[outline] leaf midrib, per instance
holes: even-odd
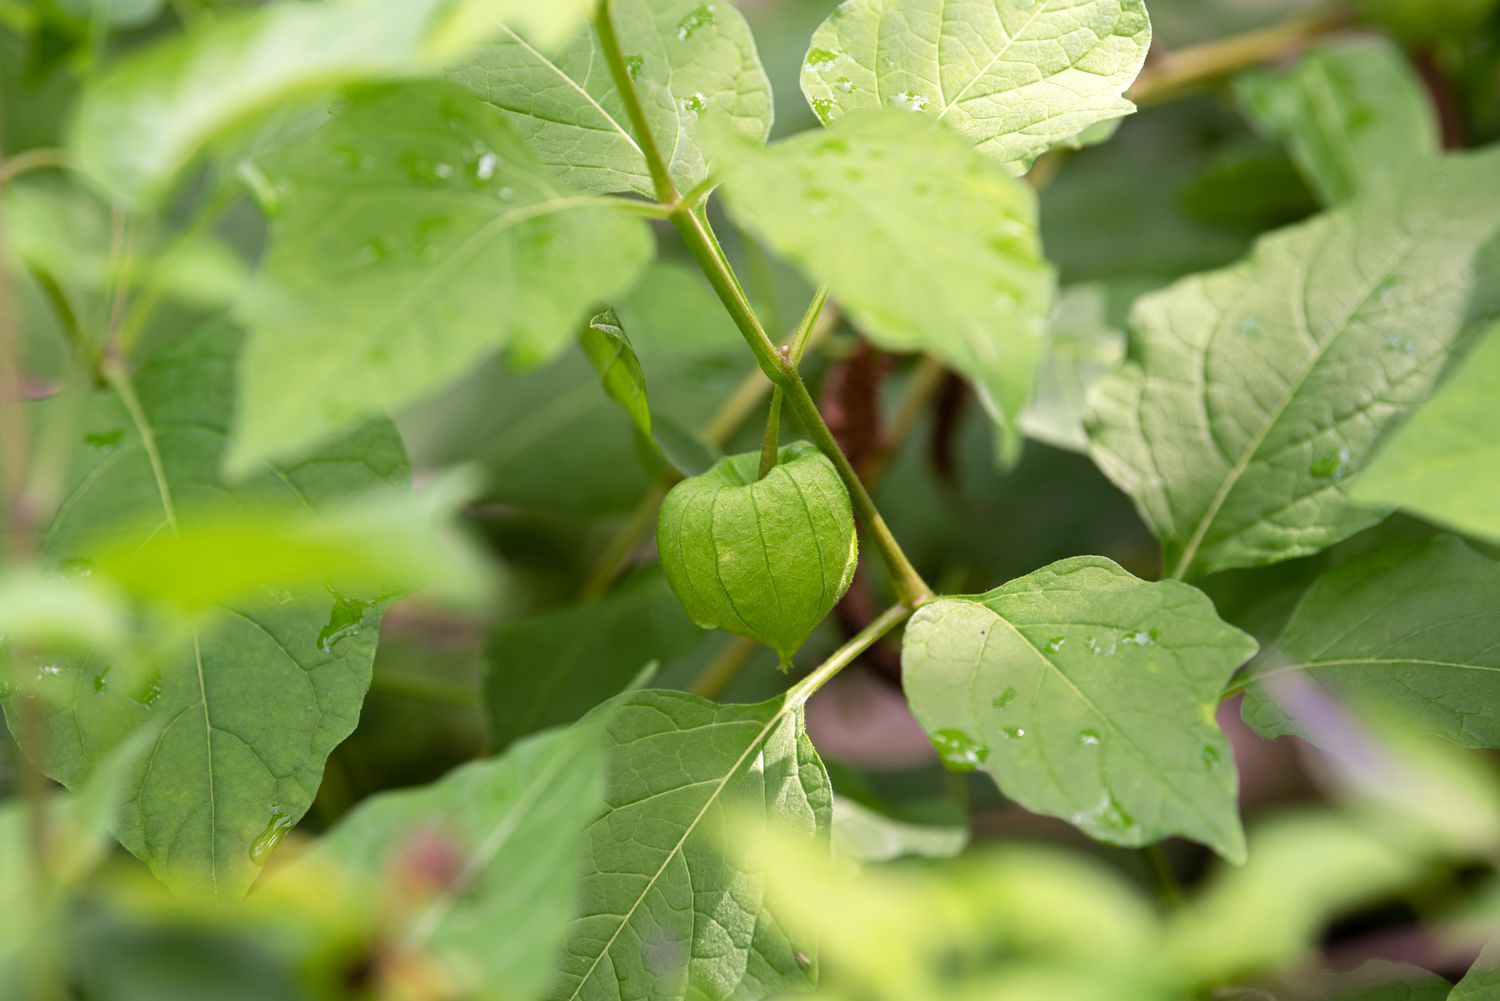
[[[688,839],[696,830],[699,824],[752,753],[761,747],[770,734],[787,716],[793,707],[790,702],[783,702],[726,772],[723,778],[709,795],[678,841],[666,855],[657,871],[651,876],[619,923],[614,932],[579,979],[574,991],[568,996],[567,1001],[577,1001],[604,957],[609,955],[615,943],[672,862],[682,851]]]

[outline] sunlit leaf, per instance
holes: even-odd
[[[955,4],[942,0],[854,0],[839,6],[815,33],[801,71],[802,89],[812,107],[825,124],[858,108],[889,107],[932,115],[957,131],[984,154],[1019,172],[1053,145],[1078,145],[1081,135],[1131,113],[1135,106],[1122,95],[1143,68],[1152,33],[1144,0],[983,0]],[[1107,130],[1087,142],[1108,137]]]
[[[528,363],[552,358],[570,341],[596,301],[625,291],[651,256],[651,237],[644,224],[593,198],[567,192],[535,159],[493,108],[444,85],[394,87],[357,98],[317,134],[263,164],[272,183],[286,189],[261,274],[240,308],[251,333],[242,372],[243,406],[238,417],[233,467],[242,471],[261,458],[297,453],[386,408],[397,408],[441,388],[501,348]]]
[[[764,143],[772,121],[771,91],[746,22],[732,3],[722,0],[615,0],[610,6],[621,49],[650,126],[678,188],[688,190],[707,178],[707,163],[699,132],[700,118],[711,114],[726,117],[741,134]],[[655,193],[646,163],[595,36],[580,36],[553,57],[544,54],[513,33],[503,33],[496,41],[481,47],[469,61],[449,71],[449,77],[503,110],[523,140],[573,189],[591,192],[635,191],[649,196]]]
[[[1082,557],[1057,563],[976,598],[942,598],[919,609],[907,627],[903,648],[903,684],[914,713],[950,768],[989,772],[1006,795],[1032,811],[1063,817],[1097,839],[1137,847],[1176,833],[1200,840],[1234,862],[1244,859],[1244,843],[1236,804],[1237,776],[1227,739],[1215,723],[1215,710],[1228,677],[1256,651],[1255,640],[1219,620],[1206,596],[1185,584],[1143,582],[1104,558]]]
[[[828,282],[835,298],[874,342],[891,351],[930,351],[975,384],[999,423],[1006,451],[1012,454],[1019,442],[1018,418],[1031,393],[1052,298],[1053,274],[1042,257],[1036,230],[1036,200],[1032,192],[927,118],[888,110],[853,113],[824,131],[796,136],[763,150],[746,143],[729,144],[719,164],[731,212],[743,224],[814,279]]]
[[[1100,384],[1094,396],[1093,455],[1110,477],[1129,494],[1163,545],[1167,574],[1180,577],[1283,560],[1316,552],[1382,519],[1383,513],[1355,503],[1349,495],[1351,477],[1364,468],[1380,439],[1429,394],[1451,352],[1486,319],[1500,313],[1500,290],[1486,275],[1500,226],[1500,202],[1482,195],[1500,185],[1500,155],[1493,151],[1443,159],[1334,212],[1262,239],[1249,259],[1229,269],[1189,278],[1138,302],[1129,364]]]

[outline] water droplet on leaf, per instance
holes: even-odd
[[[713,24],[716,19],[713,5],[702,5],[689,12],[678,22],[677,31],[677,40],[686,41],[704,27]]]
[[[1341,446],[1338,450],[1323,457],[1312,464],[1309,468],[1310,474],[1319,478],[1336,480],[1341,480],[1348,474],[1352,459],[1351,451],[1348,446]]]
[[[960,772],[967,772],[975,770],[987,759],[989,752],[987,747],[962,731],[947,729],[938,731],[932,735],[932,741],[944,765],[950,770]]]
[[[293,825],[291,819],[284,811],[273,811],[266,827],[250,845],[248,854],[252,863],[258,866],[263,865]]]

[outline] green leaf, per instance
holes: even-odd
[[[957,857],[969,843],[970,831],[965,818],[943,818],[948,822],[919,821],[894,817],[840,796],[833,803],[832,837],[835,849],[841,856],[863,862],[888,862],[904,857],[948,859]]]
[[[774,469],[758,480],[759,453],[749,453],[723,458],[705,474],[682,481],[669,492],[660,509],[657,542],[667,580],[691,618],[704,628],[723,630],[755,639],[774,649],[785,664],[848,589],[857,563],[857,539],[848,495],[831,461],[807,442],[783,446]]]
[[[545,996],[550,1001],[625,1001],[631,999],[745,1001],[810,987],[816,975],[816,939],[790,934],[764,901],[763,874],[726,852],[726,845],[754,835],[757,820],[811,838],[827,838],[831,796],[827,776],[803,728],[800,708],[780,698],[754,706],[721,706],[687,694],[649,691],[626,695],[607,707],[609,744],[604,811],[588,830],[580,916],[571,924],[559,979]]]
[[[1209,600],[1196,589],[1174,581],[1148,584],[1101,557],[1080,557],[1056,563],[976,598],[944,598],[920,608],[907,627],[903,647],[903,684],[914,713],[951,769],[988,771],[1006,795],[1032,811],[1065,818],[1096,839],[1136,847],[1176,833],[1192,837],[1235,862],[1244,860],[1244,841],[1236,806],[1237,778],[1227,739],[1215,723],[1215,711],[1227,680],[1256,650],[1255,640],[1219,620]]]
[[[1487,947],[1467,975],[1457,984],[1448,1001],[1500,1001],[1500,940],[1496,940]]]
[[[864,111],[847,116],[823,132],[802,134],[763,150],[742,142],[717,163],[734,217],[815,280],[828,282],[837,300],[876,344],[893,351],[925,351],[936,355],[973,382],[1001,427],[1009,454],[1020,444],[1016,421],[1031,392],[1055,282],[1037,241],[1037,201],[1029,188],[999,170],[930,119],[894,111]]]
[[[991,0],[955,5],[943,0],[853,0],[838,7],[815,33],[801,72],[802,90],[824,124],[859,108],[892,107],[929,114],[946,123],[987,156],[1019,173],[1050,147],[1098,141],[1109,134],[1080,136],[1136,110],[1122,95],[1142,69],[1150,45],[1151,27],[1143,0]]]
[[[649,440],[652,434],[651,417],[644,376],[638,359],[614,310],[608,310],[595,316],[583,330],[580,340],[583,350],[598,373],[607,395],[623,409],[641,435]]]
[[[49,709],[41,740],[33,749],[47,773],[70,787],[84,779],[101,756],[144,725],[163,728],[151,754],[130,776],[127,808],[116,833],[163,880],[183,893],[231,898],[243,892],[274,845],[311,804],[327,755],[353,728],[368,684],[382,604],[374,593],[331,594],[321,587],[269,588],[260,597],[209,610],[155,674],[136,678],[106,657],[59,658],[30,689]],[[391,488],[405,481],[408,469],[399,439],[388,422],[368,426],[301,463],[263,466],[259,474],[231,488],[219,476],[233,401],[233,373],[240,337],[219,325],[187,336],[152,358],[136,375],[138,411],[113,394],[94,392],[85,401],[58,512],[41,534],[48,559],[84,571],[126,532],[170,532],[176,512],[228,502],[295,512],[372,488]],[[44,426],[64,399],[33,405],[32,418]],[[13,728],[18,706],[5,705]]]
[[[603,807],[604,748],[598,719],[571,728],[536,735],[514,745],[501,757],[469,763],[429,786],[379,795],[361,804],[291,868],[275,876],[289,886],[315,884],[318,870],[334,870],[365,884],[372,906],[400,915],[399,926],[390,930],[396,949],[407,955],[436,957],[463,997],[534,998],[548,985],[578,899],[578,854],[584,849],[584,831]],[[413,887],[421,893],[413,907]]]
[[[1298,993],[1292,1001],[1299,1001],[1303,998],[1320,1001],[1448,1001],[1453,985],[1444,978],[1410,965],[1380,960],[1369,960],[1350,972],[1316,978],[1316,992]]]
[[[692,650],[705,635],[686,617],[662,575],[650,574],[627,582],[600,600],[500,625],[493,633],[485,656],[485,701],[493,744],[500,748],[534,730],[571,721],[623,690],[643,667],[654,660],[666,665]]]
[[[658,422],[654,427],[642,367],[631,343],[614,310],[608,310],[595,316],[583,330],[580,340],[582,349],[599,375],[607,395],[621,407],[633,424],[644,462],[653,473],[661,471],[664,463],[685,476],[696,475],[706,470],[715,460],[708,447],[691,432],[679,428],[668,419]]]
[[[1405,55],[1391,42],[1376,37],[1354,45],[1330,46],[1313,51],[1289,70],[1251,72],[1237,80],[1238,98],[1246,113],[1262,130],[1285,145],[1302,173],[1326,204],[1339,204],[1374,186],[1399,180],[1411,167],[1440,155],[1441,137],[1432,100]]]
[[[1151,283],[1121,280],[1071,285],[1059,294],[1050,323],[1050,334],[1037,375],[1034,395],[1021,416],[1021,427],[1027,436],[1055,447],[1085,454],[1089,445],[1084,421],[1089,391],[1097,382],[1123,364],[1126,348],[1125,325],[1129,307],[1136,297],[1151,288]]]
[[[1221,983],[1300,962],[1311,955],[1326,923],[1361,905],[1377,901],[1414,881],[1423,870],[1422,859],[1404,851],[1397,840],[1350,818],[1324,813],[1297,813],[1262,821],[1251,833],[1248,865],[1221,871],[1194,902],[1176,912],[1162,944],[1163,965],[1189,983]]]
[[[348,594],[362,589],[392,596],[419,591],[455,602],[473,602],[485,593],[488,575],[481,556],[453,528],[456,507],[468,497],[453,484],[443,484],[419,498],[406,487],[377,491],[315,511],[246,506],[179,512],[177,533],[157,532],[144,542],[133,533],[97,552],[92,569],[131,595],[193,613],[215,606],[255,600],[269,587],[325,587]]]
[[[626,290],[652,254],[646,225],[591,197],[569,194],[536,160],[492,108],[443,84],[384,89],[354,100],[324,128],[263,166],[285,193],[261,274],[240,309],[252,333],[241,374],[244,403],[237,424],[232,467],[243,472],[259,459],[297,453],[363,419],[436,391],[501,347],[525,362],[551,358],[569,342],[592,304]]]
[[[1365,465],[1378,441],[1430,392],[1447,358],[1483,320],[1500,312],[1500,290],[1483,276],[1500,226],[1500,203],[1483,195],[1500,185],[1500,151],[1442,159],[1341,209],[1262,239],[1246,262],[1227,269],[1186,279],[1136,305],[1131,363],[1096,387],[1092,436],[1095,461],[1128,494],[1163,545],[1167,572],[1174,577],[1266,564],[1314,553],[1380,520],[1384,515],[1349,498],[1349,479]]]
[[[1487,333],[1459,370],[1381,448],[1370,465],[1352,486],[1352,496],[1358,501],[1384,508],[1400,507],[1429,520],[1500,543],[1500,427],[1500,331],[1498,326]]]
[[[1495,594],[1500,592],[1500,563],[1449,537],[1390,545],[1324,575],[1308,591],[1257,677],[1271,684],[1280,673],[1296,672],[1328,691],[1420,732],[1439,735],[1468,748],[1500,748],[1500,717],[1484,709],[1500,701],[1500,624],[1493,615]],[[1250,688],[1244,704],[1244,720],[1266,737],[1302,732],[1302,728],[1279,708],[1264,683]]]
[[[772,119],[771,89],[744,18],[730,2],[706,0],[617,0],[610,5],[616,34],[651,128],[679,189],[687,191],[707,179],[708,169],[699,129],[702,116],[724,116],[738,132],[760,144],[769,136]],[[646,163],[594,35],[580,36],[551,59],[514,35],[503,31],[494,42],[480,47],[470,61],[449,71],[450,78],[502,109],[529,147],[573,189],[589,192],[633,191],[652,197],[655,193]]]
[[[550,0],[545,5],[514,0],[336,0],[319,4],[283,3],[214,18],[206,27],[170,38],[129,57],[84,91],[70,140],[80,164],[114,196],[129,203],[158,199],[187,165],[206,148],[236,128],[271,111],[354,82],[429,72],[461,53],[476,39],[503,29],[494,21],[501,17],[541,43],[553,44],[572,33],[588,15],[592,0]]]

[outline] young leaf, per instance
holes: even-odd
[[[741,142],[718,163],[731,211],[742,224],[816,280],[825,281],[872,341],[892,351],[930,351],[975,383],[1000,426],[1007,454],[1019,445],[1018,418],[1031,393],[1055,281],[1039,247],[1035,195],[929,119],[894,111],[863,111],[849,115],[822,132],[799,135],[763,150]]]
[[[1379,439],[1430,392],[1450,352],[1483,320],[1500,312],[1500,289],[1484,275],[1500,225],[1500,202],[1482,195],[1500,185],[1500,151],[1442,159],[1337,211],[1262,239],[1248,260],[1226,270],[1188,278],[1137,304],[1132,362],[1096,387],[1092,453],[1107,475],[1128,493],[1163,545],[1167,572],[1174,577],[1266,564],[1316,552],[1380,520],[1383,515],[1349,499],[1349,478],[1364,466]]]
[[[106,657],[84,657],[51,662],[31,690],[50,706],[42,738],[33,749],[46,772],[69,787],[82,780],[103,754],[144,725],[163,727],[151,754],[129,778],[127,808],[116,833],[163,880],[183,893],[231,898],[243,892],[281,836],[311,805],[327,755],[353,728],[368,685],[382,603],[374,593],[332,594],[320,587],[277,589],[273,585],[258,598],[207,611],[182,647],[149,678],[130,678]],[[99,391],[83,403],[80,433],[59,511],[42,533],[42,545],[51,560],[83,568],[125,531],[170,532],[178,511],[230,501],[291,511],[324,505],[354,492],[404,483],[408,470],[399,439],[388,422],[370,425],[300,464],[265,466],[260,474],[231,489],[219,476],[233,398],[233,368],[240,338],[224,327],[208,327],[155,355],[135,378],[139,408]],[[34,418],[44,424],[59,399],[33,406]],[[13,728],[17,706],[5,706]]]
[[[598,718],[571,728],[536,735],[516,744],[500,757],[469,763],[430,786],[380,795],[361,804],[291,868],[277,873],[276,880],[292,887],[312,881],[320,869],[338,871],[367,884],[377,904],[384,888],[388,899],[382,909],[400,914],[400,927],[392,930],[395,946],[408,955],[436,957],[464,997],[536,998],[548,984],[577,902],[579,853],[584,849],[584,831],[603,806],[604,747]]]
[[[631,580],[597,601],[500,625],[492,635],[485,658],[484,698],[493,745],[503,748],[516,739],[541,728],[571,721],[624,689],[641,668],[653,660],[666,665],[692,649],[705,635],[688,619],[662,576],[652,573],[643,579]]]
[[[1065,818],[1098,840],[1137,847],[1176,833],[1195,838],[1234,862],[1244,860],[1244,842],[1236,805],[1237,778],[1228,742],[1213,717],[1226,681],[1256,650],[1255,640],[1219,620],[1209,600],[1194,588],[1177,582],[1144,583],[1103,557],[1079,557],[1054,564],[977,598],[943,598],[919,609],[906,630],[902,656],[904,688],[915,715],[951,769],[988,771],[1006,795],[1032,811]]]
[[[130,57],[84,92],[72,133],[72,145],[80,163],[115,196],[129,203],[161,197],[175,177],[208,145],[236,126],[278,107],[358,81],[388,78],[436,69],[475,39],[498,30],[497,16],[546,43],[569,35],[588,13],[589,0],[550,0],[545,5],[511,0],[338,0],[316,4],[282,3],[219,18],[200,30],[176,36]]]
[[[1296,671],[1329,692],[1381,713],[1417,731],[1442,736],[1467,748],[1500,748],[1500,717],[1487,709],[1500,703],[1500,623],[1494,618],[1494,595],[1500,592],[1500,563],[1475,551],[1457,539],[1447,537],[1388,546],[1326,574],[1306,594],[1266,664],[1256,675],[1271,683],[1277,674]],[[1246,722],[1267,738],[1302,732],[1295,719],[1288,718],[1262,684],[1248,691],[1243,712]]]
[[[1150,45],[1151,27],[1143,0],[987,0],[959,5],[939,0],[853,0],[838,7],[815,33],[801,73],[802,90],[824,124],[860,108],[892,107],[929,114],[947,123],[985,155],[1019,173],[1048,148],[1099,140],[1080,134],[1134,112],[1134,105],[1122,96],[1141,70]]]
[[[443,84],[387,88],[355,99],[323,129],[262,166],[284,193],[263,270],[240,308],[252,334],[242,369],[243,406],[238,417],[232,467],[242,472],[261,459],[298,453],[384,408],[397,408],[440,388],[501,347],[525,362],[550,358],[570,341],[591,304],[626,290],[652,254],[646,225],[590,197],[570,194],[543,168],[491,107]]]
[[[682,191],[692,189],[707,178],[707,163],[699,132],[700,117],[712,113],[726,117],[740,133],[760,144],[768,137],[772,121],[771,90],[747,24],[734,6],[724,0],[617,0],[610,4],[615,30],[653,133],[667,158],[671,176]],[[450,78],[502,109],[529,147],[573,189],[590,192],[634,191],[651,197],[655,194],[646,163],[593,33],[579,37],[552,58],[505,30],[496,41],[480,47],[470,61],[449,71]]]
[[[782,447],[775,468],[758,480],[759,453],[747,453],[723,458],[705,474],[682,481],[670,491],[660,507],[657,538],[663,571],[689,616],[700,625],[751,637],[773,648],[785,664],[848,589],[857,561],[857,541],[849,497],[831,462],[806,441]]]
[[[1292,70],[1250,72],[1237,81],[1238,97],[1248,116],[1264,131],[1285,145],[1307,181],[1315,188],[1325,205],[1339,204],[1378,184],[1399,180],[1412,166],[1439,156],[1442,147],[1436,112],[1424,86],[1404,54],[1392,43],[1376,38],[1354,45],[1324,47],[1306,56]]]
[[[1369,467],[1351,487],[1354,500],[1381,507],[1401,507],[1422,517],[1500,543],[1500,406],[1500,326],[1491,329],[1451,379],[1380,449]]]
[[[604,812],[588,830],[580,916],[570,926],[560,977],[545,997],[549,1001],[626,1001],[632,999],[748,1001],[810,987],[816,975],[815,941],[790,933],[763,900],[763,874],[725,852],[726,839],[754,836],[746,824],[755,816],[810,838],[826,838],[830,822],[830,791],[826,773],[803,729],[800,709],[779,698],[756,706],[721,706],[687,694],[650,691],[628,694],[610,705]]]
[[[664,462],[685,476],[697,475],[712,465],[713,459],[706,444],[698,440],[693,433],[676,427],[669,419],[654,423],[647,393],[644,372],[631,342],[614,310],[608,310],[593,318],[583,331],[580,339],[581,347],[600,377],[607,395],[618,404],[630,419],[636,431],[637,444],[645,452],[644,461],[655,471]]]

